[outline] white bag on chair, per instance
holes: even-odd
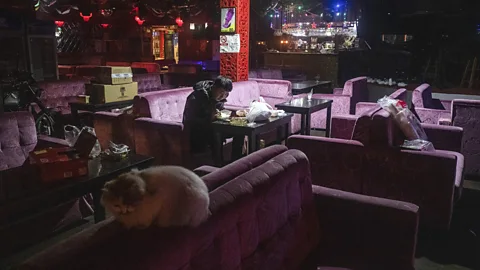
[[[269,119],[271,117],[273,108],[267,103],[265,101],[261,96],[258,102],[255,100],[251,102],[250,106],[250,110],[246,116],[249,123],[255,122],[258,121],[265,121]]]

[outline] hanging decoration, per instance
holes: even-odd
[[[40,7],[40,0],[35,0],[37,1],[33,1],[33,6],[35,11],[38,11]]]
[[[114,12],[114,8],[104,8],[106,9],[101,9],[100,12],[101,15],[105,17],[110,17],[112,16]]]
[[[145,21],[146,20],[142,20],[139,16],[135,16],[135,20],[137,23],[137,24],[141,26]]]
[[[179,17],[177,17],[175,21],[179,27],[182,27],[183,23],[184,23],[182,19]]]
[[[59,6],[61,7],[56,7],[55,10],[59,15],[64,15],[69,14],[71,10],[74,7],[68,6]]]
[[[105,29],[109,27],[109,24],[108,23],[104,23],[99,25],[103,26],[101,27]]]
[[[65,22],[63,21],[55,21],[55,23],[57,26],[58,27],[62,27],[63,26]]]
[[[80,15],[86,23],[87,22],[88,22],[93,15],[91,12],[89,15],[85,15],[81,12],[80,11]]]

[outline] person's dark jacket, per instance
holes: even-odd
[[[183,123],[190,132],[190,147],[193,152],[202,152],[206,150],[208,146],[212,145],[214,140],[214,135],[211,126],[216,114],[217,110],[223,110],[225,101],[227,100],[217,101],[212,97],[212,91],[213,81],[200,81],[193,87],[194,91],[187,97],[183,117]]]

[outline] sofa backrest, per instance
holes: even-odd
[[[194,91],[189,87],[187,88],[180,88],[169,90],[158,91],[140,94],[134,98],[134,115],[137,117],[147,117],[159,120],[178,122],[183,122],[183,113],[185,106],[187,97]]]
[[[35,123],[32,115],[28,112],[6,112],[0,115],[0,171],[21,166],[28,157],[30,152],[33,151],[37,143],[37,139]]]
[[[168,71],[172,73],[181,73],[186,74],[184,73],[191,74],[197,74],[201,72],[202,70],[202,66],[197,64],[172,64],[168,66]]]
[[[157,73],[148,73],[146,74],[134,74],[133,79],[133,81],[138,83],[138,93],[143,93],[161,90],[162,83],[161,82],[161,78],[159,74]]]
[[[161,69],[160,65],[156,63],[152,62],[133,62],[131,65],[132,68],[143,68],[147,70],[149,74],[150,73],[154,73],[158,75]]]
[[[289,101],[292,96],[292,83],[288,81],[284,80],[259,79],[258,79],[251,79],[249,80],[257,82],[259,88],[260,96],[264,98],[267,103],[274,107],[278,104]]]
[[[403,88],[397,90],[388,96],[391,97],[391,98],[401,100],[406,102],[407,96],[407,89]]]
[[[343,95],[346,95],[351,97],[350,104],[350,114],[354,115],[355,113],[355,107],[358,102],[368,101],[368,93],[367,78],[365,77],[358,77],[353,79],[352,79],[345,82],[343,90]]]
[[[430,85],[425,83],[421,85],[414,90],[412,94],[412,103],[414,107],[419,108],[433,108],[432,99],[432,90]]]
[[[80,95],[85,95],[85,85],[89,81],[86,79],[71,79],[69,80],[49,81],[39,82],[39,87],[44,90],[41,95],[40,99],[47,108],[58,109],[64,111],[64,109],[68,110],[69,106],[69,102],[72,102],[74,98]]]
[[[227,104],[240,107],[249,107],[252,100],[259,100],[260,94],[260,90],[257,81],[242,81],[240,82],[233,82],[233,89],[227,99]]]
[[[367,146],[373,144],[373,136],[371,131],[372,123],[372,119],[375,113],[383,109],[379,105],[375,105],[375,106],[368,110],[362,113],[356,120],[352,135],[351,140],[358,141]]]
[[[280,145],[274,145],[261,150],[256,152],[241,159],[237,162],[231,163],[225,166],[224,166],[222,170],[217,170],[202,177],[202,178],[211,192],[213,190],[224,184],[228,181],[260,165],[274,157],[288,150],[286,146]]]
[[[25,262],[19,269],[97,269],[157,269],[176,270],[211,269],[299,269],[301,263],[318,244],[319,236],[319,227],[313,199],[308,158],[298,150],[289,150],[274,157],[262,164],[234,178],[210,192],[210,210],[212,214],[207,222],[196,228],[187,228],[169,229],[151,228],[144,230],[124,230],[110,220],[98,224],[44,251]],[[219,171],[228,170],[223,168]]]
[[[461,175],[461,165],[457,167],[456,156],[450,152],[442,151],[406,151],[390,147],[366,147],[356,141],[306,136],[291,136],[286,143],[290,149],[297,149],[305,153],[310,160],[313,184],[371,196],[408,202],[418,205],[422,212],[420,217],[422,225],[432,229],[449,229],[453,207],[454,188],[457,174]],[[430,188],[433,184],[435,189]]]
[[[111,61],[107,61],[106,64],[106,66],[115,66],[126,67],[131,66],[131,63],[129,62],[123,62]]]
[[[480,101],[476,100],[469,100],[457,99],[452,101],[452,125],[462,127],[464,132],[462,140],[462,153],[465,157],[465,175],[475,178],[480,179],[480,142],[478,139],[480,136]]]

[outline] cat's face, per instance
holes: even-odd
[[[142,201],[145,194],[145,184],[143,180],[139,175],[138,172],[130,172],[120,176],[116,179],[106,183],[103,190],[102,199],[102,203],[109,212],[117,216],[122,215],[126,215],[135,211],[135,207]]]

